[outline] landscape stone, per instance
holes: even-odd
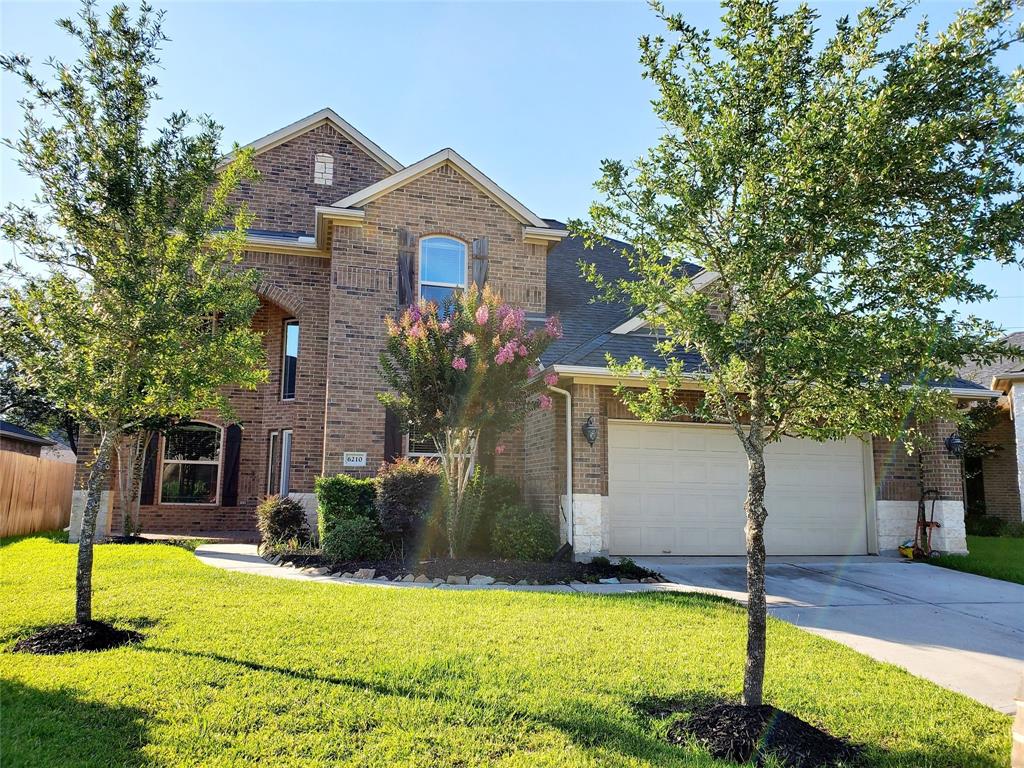
[[[458,585],[464,585],[468,583],[468,579],[464,576],[458,575],[450,575],[447,579],[447,584]]]
[[[323,567],[320,567],[313,569],[313,573],[320,575],[329,575],[330,573],[329,568]]]
[[[640,582],[636,579],[628,578],[622,578],[621,580],[620,578],[620,583],[625,584],[636,584]]]
[[[599,579],[599,583],[604,584],[619,584],[620,582],[618,578],[613,577],[609,578],[605,578]]]
[[[516,581],[516,585],[529,585],[529,581],[526,579],[522,579],[517,582]]]
[[[489,576],[477,574],[469,579],[469,584],[478,585],[490,585],[494,583],[495,579]]]
[[[415,577],[414,582],[417,583],[431,583],[431,579],[424,574],[420,574]]]
[[[445,579],[439,577],[435,577],[430,581],[435,584],[440,584],[445,583]]]
[[[342,579],[343,578],[353,578],[354,574],[351,572],[345,572],[341,574]]]
[[[373,579],[376,573],[375,569],[369,568],[362,568],[357,570],[354,574],[354,578],[361,579]]]
[[[653,577],[645,577],[640,581],[643,583],[648,584],[652,584],[659,583],[657,579]]]
[[[413,574],[406,574],[405,576],[401,578],[401,581],[406,582],[413,582],[416,580]]]

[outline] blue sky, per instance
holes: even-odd
[[[659,27],[645,3],[519,2],[499,3],[179,2],[153,0],[167,11],[165,30],[171,39],[162,53],[160,116],[175,108],[210,114],[224,126],[225,142],[248,142],[328,105],[406,165],[450,145],[538,214],[562,219],[586,214],[602,157],[632,159],[656,140],[659,127],[650,110],[651,87],[640,78],[636,37]],[[60,2],[12,2],[0,1],[0,47],[5,53],[22,52],[41,62],[49,54],[68,60],[78,54],[53,21],[76,11],[77,4]],[[1024,272],[989,265],[978,276],[999,290],[1000,299],[972,309],[1010,330],[1024,329]],[[33,192],[5,148],[0,154],[0,195],[4,201],[26,199]],[[4,137],[12,137],[20,125],[19,88],[5,75],[0,85],[0,128]],[[693,24],[715,28],[718,4],[693,1],[679,6]],[[961,2],[930,2],[920,6],[935,25],[946,25]],[[839,15],[856,13],[861,3],[819,2],[824,29]]]

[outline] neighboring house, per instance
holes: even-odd
[[[558,313],[566,334],[544,355],[543,364],[559,373],[555,409],[531,413],[521,428],[501,438],[507,450],[495,459],[496,471],[520,481],[528,501],[549,513],[579,554],[743,554],[745,461],[738,442],[726,427],[690,423],[642,424],[613,395],[614,378],[605,366],[605,356],[654,355],[651,331],[622,306],[591,302],[595,290],[579,275],[578,260],[594,261],[606,276],[627,274],[620,243],[588,250],[557,221],[539,217],[454,151],[447,148],[405,167],[330,110],[326,109],[252,143],[262,180],[238,191],[255,216],[243,265],[259,271],[261,306],[252,322],[264,335],[270,380],[255,391],[230,393],[239,423],[225,424],[211,412],[152,441],[143,480],[140,519],[143,530],[181,533],[253,529],[255,504],[266,494],[283,493],[300,500],[315,520],[314,477],[342,472],[371,476],[385,459],[430,452],[422,440],[403,438],[375,396],[383,387],[375,367],[385,339],[384,318],[419,296],[435,299],[483,280],[535,319]],[[831,443],[787,439],[769,449],[768,548],[774,554],[861,554],[891,550],[914,533],[919,473],[926,487],[940,490],[938,549],[965,550],[960,462],[943,447],[954,426],[949,422],[925,425],[934,447],[911,461],[900,446],[857,438]],[[984,386],[960,380],[946,384],[952,397],[975,400],[993,396]],[[77,488],[82,489],[95,442],[84,436]],[[114,490],[104,493],[99,531],[109,531]],[[83,509],[85,490],[78,490],[75,513]]]
[[[7,421],[0,420],[0,451],[8,451],[32,456],[39,457],[42,449],[56,445],[55,441],[40,436],[28,430]]]
[[[979,438],[980,442],[993,446],[995,450],[968,468],[972,477],[967,497],[986,514],[1011,522],[1024,522],[1024,403],[1024,331],[1006,336],[1004,340],[1011,346],[1022,350],[1017,355],[1000,359],[989,365],[968,364],[959,374],[983,386],[987,386],[1001,394],[995,425]]]

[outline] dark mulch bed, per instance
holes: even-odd
[[[756,766],[763,766],[768,755],[773,755],[780,764],[789,768],[834,768],[857,765],[861,755],[861,748],[834,736],[790,714],[767,705],[756,707],[720,702],[692,710],[689,716],[673,724],[668,731],[668,739],[671,743],[682,744],[692,738],[708,749],[715,758],[745,763],[754,758]]]
[[[373,568],[378,576],[385,576],[393,581],[407,575],[424,575],[432,579],[457,575],[469,578],[479,574],[493,577],[497,580],[512,583],[524,580],[547,584],[567,583],[571,581],[594,582],[605,578],[634,579],[638,580],[649,577],[662,580],[661,574],[633,565],[620,566],[616,564],[594,563],[515,561],[485,558],[433,558],[406,562],[396,559],[373,561],[336,561],[316,553],[299,553],[282,554],[283,559],[301,567],[327,567],[334,573],[354,572],[362,568]]]
[[[51,626],[29,637],[18,641],[12,649],[16,652],[50,655],[83,651],[101,651],[141,641],[144,637],[141,633],[131,630],[119,629],[103,622],[92,621],[79,624],[64,624]]]

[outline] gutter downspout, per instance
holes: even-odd
[[[566,493],[568,512],[567,522],[568,544],[574,547],[574,514],[573,491],[573,459],[572,398],[570,392],[553,386],[547,386],[550,391],[564,396],[566,404]]]

